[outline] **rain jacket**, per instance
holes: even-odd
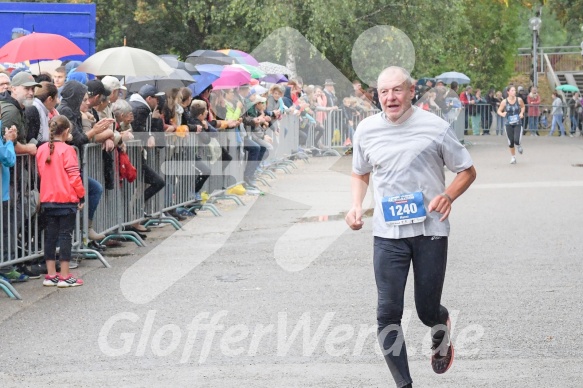
[[[2,125],[3,128],[9,128],[13,125],[16,127],[18,132],[17,141],[22,144],[26,144],[27,132],[24,117],[24,111],[17,100],[16,100],[7,92],[0,97],[1,101],[0,102]]]
[[[152,118],[152,111],[143,97],[137,93],[135,93],[130,97],[129,102],[132,108],[134,119],[132,126],[134,132],[146,132],[150,134],[153,132],[163,132],[163,120],[161,119]]]
[[[72,204],[76,204],[80,202],[84,202],[85,191],[80,175],[76,152],[74,148],[63,142],[53,141],[54,151],[51,157],[51,163],[47,165],[46,161],[50,152],[50,143],[45,143],[39,147],[36,155],[38,176],[39,175],[41,179],[40,188],[40,201],[43,207],[68,207]]]
[[[9,141],[3,142],[0,138],[0,161],[2,169],[2,201],[8,201],[10,198],[10,170],[9,168],[14,166],[16,161],[16,156],[13,142]]]

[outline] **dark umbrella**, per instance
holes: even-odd
[[[175,69],[184,70],[192,75],[199,74],[196,68],[193,64],[184,62],[178,60],[178,56],[169,54],[163,54],[158,56],[172,68]]]
[[[223,53],[212,50],[196,50],[196,51],[188,55],[185,62],[193,65],[204,64],[213,64],[224,65],[233,63],[233,58]]]

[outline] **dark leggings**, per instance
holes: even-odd
[[[152,197],[157,193],[164,188],[165,182],[163,178],[150,167],[146,163],[145,158],[142,163],[142,172],[145,183],[149,185],[146,189],[144,195],[144,202],[148,201]]]
[[[211,170],[205,163],[198,159],[195,163],[196,176],[195,181],[195,192],[200,192],[203,186],[211,174]]]
[[[520,145],[521,141],[522,133],[522,127],[520,124],[512,125],[507,124],[506,126],[506,130],[508,139],[508,143],[510,148],[514,148],[515,145]]]
[[[56,251],[57,243],[60,248],[59,255],[60,261],[70,261],[71,257],[72,243],[72,236],[76,221],[76,212],[71,212],[70,214],[62,215],[46,215],[46,223],[44,239],[44,256],[45,260],[56,260]]]
[[[410,264],[413,263],[415,305],[420,320],[427,326],[432,327],[433,343],[439,345],[444,335],[443,330],[436,330],[445,327],[435,325],[445,325],[448,317],[448,310],[440,304],[446,268],[448,237],[417,236],[412,238],[398,239],[374,238],[374,267],[378,296],[377,318],[378,326],[378,339],[384,354],[385,360],[398,387],[402,387],[413,382],[409,372],[406,348],[401,323],[404,306],[404,295]]]

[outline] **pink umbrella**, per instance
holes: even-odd
[[[212,83],[213,89],[225,89],[236,88],[244,84],[250,83],[251,78],[251,74],[245,70],[241,68],[234,67],[229,65],[230,66],[224,66],[219,78]]]

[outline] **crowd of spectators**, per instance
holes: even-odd
[[[449,113],[458,109],[463,110],[465,132],[470,135],[490,135],[491,130],[495,131],[495,135],[503,135],[505,130],[505,120],[497,112],[502,101],[507,98],[509,88],[516,88],[516,94],[526,107],[522,123],[523,132],[539,137],[539,130],[550,130],[549,134],[553,136],[555,127],[560,128],[559,136],[566,135],[564,124],[569,123],[569,135],[573,136],[582,130],[583,108],[583,100],[578,92],[567,96],[565,102],[558,91],[552,94],[552,104],[546,105],[541,104],[541,97],[536,87],[525,88],[521,86],[509,85],[502,90],[489,89],[487,93],[483,93],[481,89],[475,89],[469,85],[460,92],[458,99],[452,92],[457,94],[458,84],[453,81],[448,88],[442,80],[436,80],[436,86],[430,81],[424,84],[416,86],[416,93],[415,102],[421,107],[451,121],[458,116]]]
[[[209,147],[211,158],[220,162],[223,172],[234,158],[245,158],[244,179],[248,188],[255,188],[257,175],[268,157],[278,147],[279,119],[285,114],[298,116],[300,123],[299,151],[318,154],[325,146],[325,128],[332,112],[340,114],[352,137],[357,120],[375,108],[375,89],[364,90],[358,81],[353,82],[354,93],[342,99],[336,95],[335,83],[329,78],[322,85],[305,85],[299,77],[282,84],[246,85],[231,89],[213,90],[212,85],[193,97],[193,89],[185,87],[161,91],[151,85],[142,86],[137,93],[130,93],[117,77],[109,76],[97,79],[75,70],[75,63],[65,61],[51,74],[45,73],[35,76],[26,71],[0,72],[0,102],[3,137],[0,153],[2,163],[3,213],[3,261],[15,259],[27,241],[11,246],[8,230],[10,225],[23,223],[18,209],[24,206],[18,181],[10,178],[20,163],[34,163],[34,158],[16,158],[16,154],[35,156],[38,147],[51,139],[50,120],[60,115],[66,117],[71,126],[66,142],[81,151],[86,144],[101,144],[103,163],[106,167],[101,179],[87,175],[86,203],[89,223],[86,237],[90,248],[101,251],[121,243],[94,230],[93,221],[104,192],[114,188],[114,153],[123,154],[127,152],[127,142],[136,139],[142,140],[142,163],[139,171],[145,184],[143,197],[145,204],[164,189],[167,205],[172,201],[172,180],[146,162],[148,151],[156,147],[164,147],[172,134],[185,136],[189,133],[197,137],[197,144]],[[47,269],[41,262],[0,266],[0,279],[17,282],[39,277]],[[211,174],[208,160],[195,151],[193,201],[201,201],[201,190]],[[220,132],[231,131],[236,132],[237,144],[218,143]],[[143,223],[145,215],[126,229],[143,235],[150,231]],[[182,221],[194,213],[175,209],[164,215]],[[84,170],[83,152],[79,152],[79,165],[82,175]],[[38,182],[31,182],[31,188],[38,187]]]

